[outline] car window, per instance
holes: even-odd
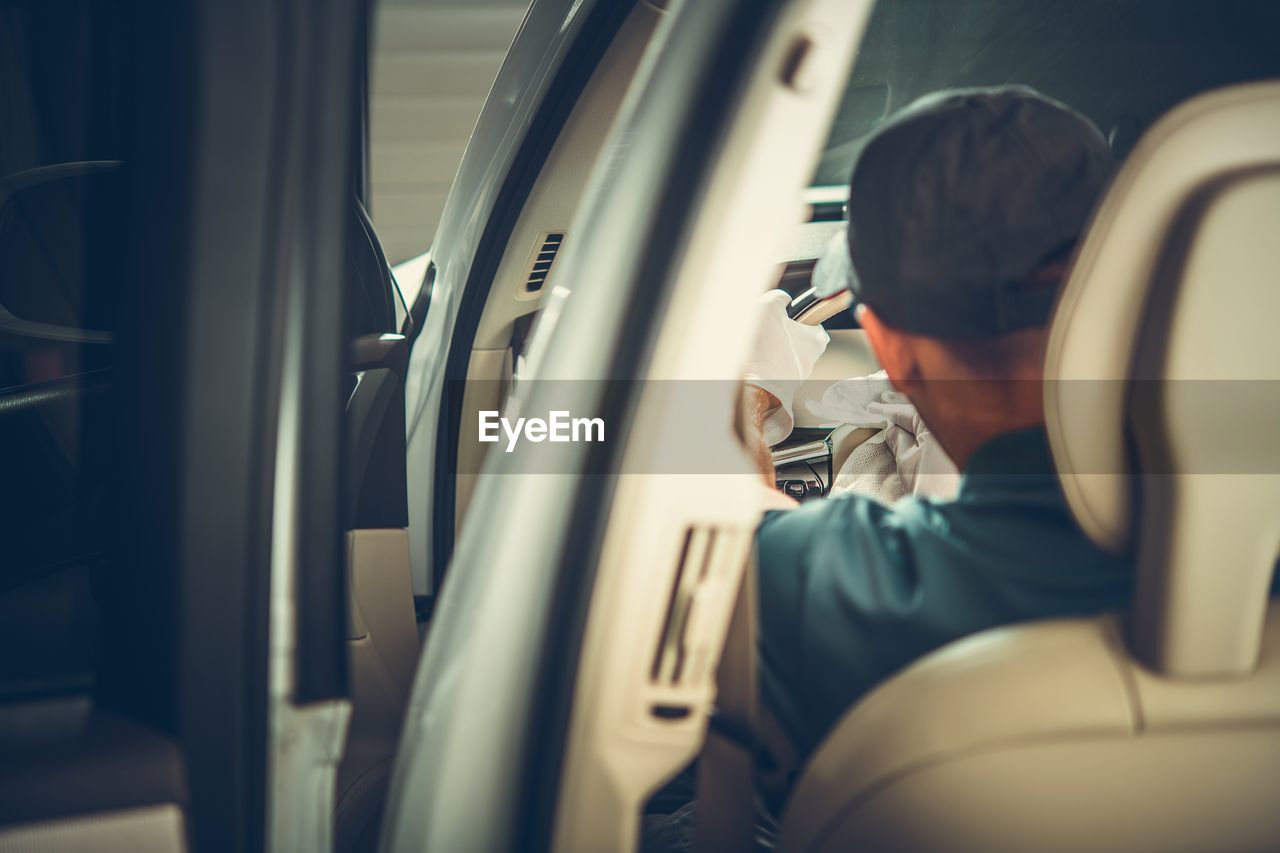
[[[869,133],[888,116],[920,96],[942,88],[1018,83],[1029,85],[1083,112],[1098,124],[1120,157],[1126,155],[1146,128],[1171,107],[1197,93],[1230,84],[1280,76],[1280,4],[1270,0],[1034,0],[881,0],[876,7],[812,183],[816,186],[846,185],[858,151]]]
[[[0,563],[0,691],[40,691],[91,671],[95,613],[89,576],[107,552],[106,505],[109,478],[112,293],[108,284],[116,271],[125,222],[121,209],[124,104],[120,28],[124,16],[116,3],[68,0],[20,3],[0,0],[0,185],[0,467],[0,537],[6,553]]]

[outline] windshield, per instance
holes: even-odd
[[[1280,2],[1273,0],[923,0],[879,0],[813,180],[813,186],[846,186],[857,154],[868,134],[886,117],[922,95],[942,88],[1022,83],[1078,109],[1096,122],[1121,158],[1126,155],[1145,129],[1168,109],[1196,93],[1234,83],[1280,76]]]

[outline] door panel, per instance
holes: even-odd
[[[349,392],[345,405],[345,567],[347,611],[344,638],[349,680],[350,714],[335,782],[334,849],[343,853],[373,850],[377,843],[392,764],[418,656],[419,632],[409,567],[405,409],[405,372],[414,324],[364,204],[356,199],[348,236],[347,316]],[[367,123],[361,123],[354,159],[358,174],[368,159]],[[357,99],[362,110],[367,101],[368,74],[359,74]],[[356,61],[367,64],[367,55],[361,50]]]
[[[376,843],[394,756],[418,655],[419,633],[409,566],[406,478],[404,376],[408,350],[406,333],[411,324],[371,223],[362,215],[362,226],[351,246],[350,305],[354,306],[350,325],[358,332],[350,344],[351,391],[346,403],[346,568],[348,603],[346,652],[350,675],[351,715],[337,777],[334,847],[338,852],[371,850]]]
[[[335,815],[335,851],[368,849],[378,833],[394,756],[418,658],[419,636],[413,604],[409,567],[407,530],[400,528],[383,530],[365,529],[349,531],[347,557],[350,606],[347,637],[353,710],[338,779],[338,796]]]

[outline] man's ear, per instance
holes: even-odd
[[[920,366],[911,336],[886,325],[870,307],[860,303],[856,311],[856,318],[866,333],[868,341],[880,365],[886,372],[893,386],[900,392],[910,394],[921,382]]]

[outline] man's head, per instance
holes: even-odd
[[[962,465],[976,446],[994,435],[1042,422],[1041,384],[1048,319],[1067,272],[1072,250],[1110,177],[1113,161],[1106,141],[1090,121],[1069,108],[1022,86],[944,91],[914,102],[876,131],[865,146],[854,169],[849,200],[848,247],[859,317],[879,360],[896,386],[910,397],[949,452]]]

